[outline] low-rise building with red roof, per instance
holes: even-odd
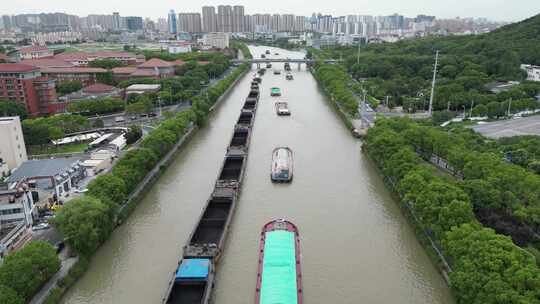
[[[96,83],[86,87],[76,92],[66,95],[59,97],[59,101],[66,103],[66,108],[68,103],[86,100],[92,100],[109,97],[116,98],[123,98],[123,90],[112,86],[100,83]]]
[[[23,47],[19,49],[20,55],[22,59],[29,59],[48,58],[52,58],[54,55],[54,51],[50,50],[50,49],[44,46],[29,46],[27,47]]]
[[[103,75],[109,72],[105,69],[99,68],[77,67],[67,67],[61,68],[52,67],[50,68],[42,68],[41,71],[42,73],[52,79],[54,79],[59,83],[70,81],[78,81],[82,82],[84,86],[92,85],[96,83],[98,79],[98,75]]]

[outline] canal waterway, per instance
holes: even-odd
[[[281,75],[273,75],[271,68],[262,78],[261,95],[255,120],[244,183],[223,256],[218,264],[214,304],[241,304],[254,302],[260,229],[265,223],[276,218],[285,218],[296,224],[300,231],[304,298],[304,303],[415,303],[454,303],[449,289],[417,240],[412,230],[372,164],[360,151],[360,142],[352,136],[328,104],[314,79],[304,66],[299,72],[296,64],[291,64],[294,80],[286,81],[282,62],[272,65],[282,71]],[[184,245],[214,185],[240,109],[249,89],[252,73],[241,79],[205,127],[201,129],[142,200],[129,218],[98,251],[92,260],[89,271],[69,290],[62,303],[86,304],[125,303],[159,303]],[[294,151],[294,181],[290,184],[273,184],[270,180],[271,151],[278,146],[288,146]],[[268,48],[271,52],[270,58],[303,58],[303,53],[258,46],[250,49],[256,59]],[[288,102],[292,115],[288,117],[276,117],[274,103],[279,100]],[[270,87],[281,87],[282,98],[270,97]]]

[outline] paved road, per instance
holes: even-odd
[[[506,120],[500,121],[490,122],[473,126],[470,127],[476,131],[487,137],[494,138],[498,138],[515,136],[526,135],[540,135],[540,116],[536,115],[532,116],[523,118]]]

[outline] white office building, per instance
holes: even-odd
[[[19,117],[0,117],[0,164],[3,163],[7,164],[7,168],[11,170],[15,169],[28,159],[22,131],[21,123]]]
[[[540,66],[529,65],[527,64],[522,64],[521,67],[521,69],[525,71],[527,74],[527,80],[532,81],[540,81]]]
[[[216,32],[214,33],[208,33],[204,35],[203,40],[203,44],[211,47],[221,49],[228,48],[229,46],[229,37],[228,33]]]

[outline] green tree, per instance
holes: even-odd
[[[88,184],[88,195],[96,197],[104,203],[108,203],[111,210],[116,211],[116,208],[126,200],[128,195],[124,181],[120,178],[110,173],[100,175]]]
[[[60,261],[56,254],[55,250],[50,244],[43,242],[31,242],[18,251],[7,256],[0,268],[0,284],[10,288],[16,292],[21,297],[28,300],[36,293],[43,284],[59,270],[60,266]]]
[[[19,296],[14,290],[6,286],[2,285],[0,285],[0,303],[7,304],[24,304],[24,299]]]
[[[84,87],[81,81],[76,80],[74,81],[67,81],[57,84],[56,89],[57,93],[60,95],[66,95],[80,90]]]
[[[118,67],[126,66],[121,61],[113,59],[97,59],[90,62],[89,63],[90,67],[107,69],[109,70]]]
[[[18,116],[22,119],[24,119],[27,117],[27,113],[26,108],[24,104],[13,101],[4,100],[0,99],[0,115],[5,116],[3,117],[10,116]]]
[[[142,137],[142,130],[140,126],[134,125],[132,127],[131,125],[128,131],[125,135],[126,139],[126,143],[129,145],[134,143]]]
[[[75,198],[58,211],[53,221],[54,224],[63,235],[69,245],[77,252],[85,256],[90,256],[98,247],[101,243],[107,239],[114,226],[112,213],[109,207],[98,199],[88,195],[79,198]]]

